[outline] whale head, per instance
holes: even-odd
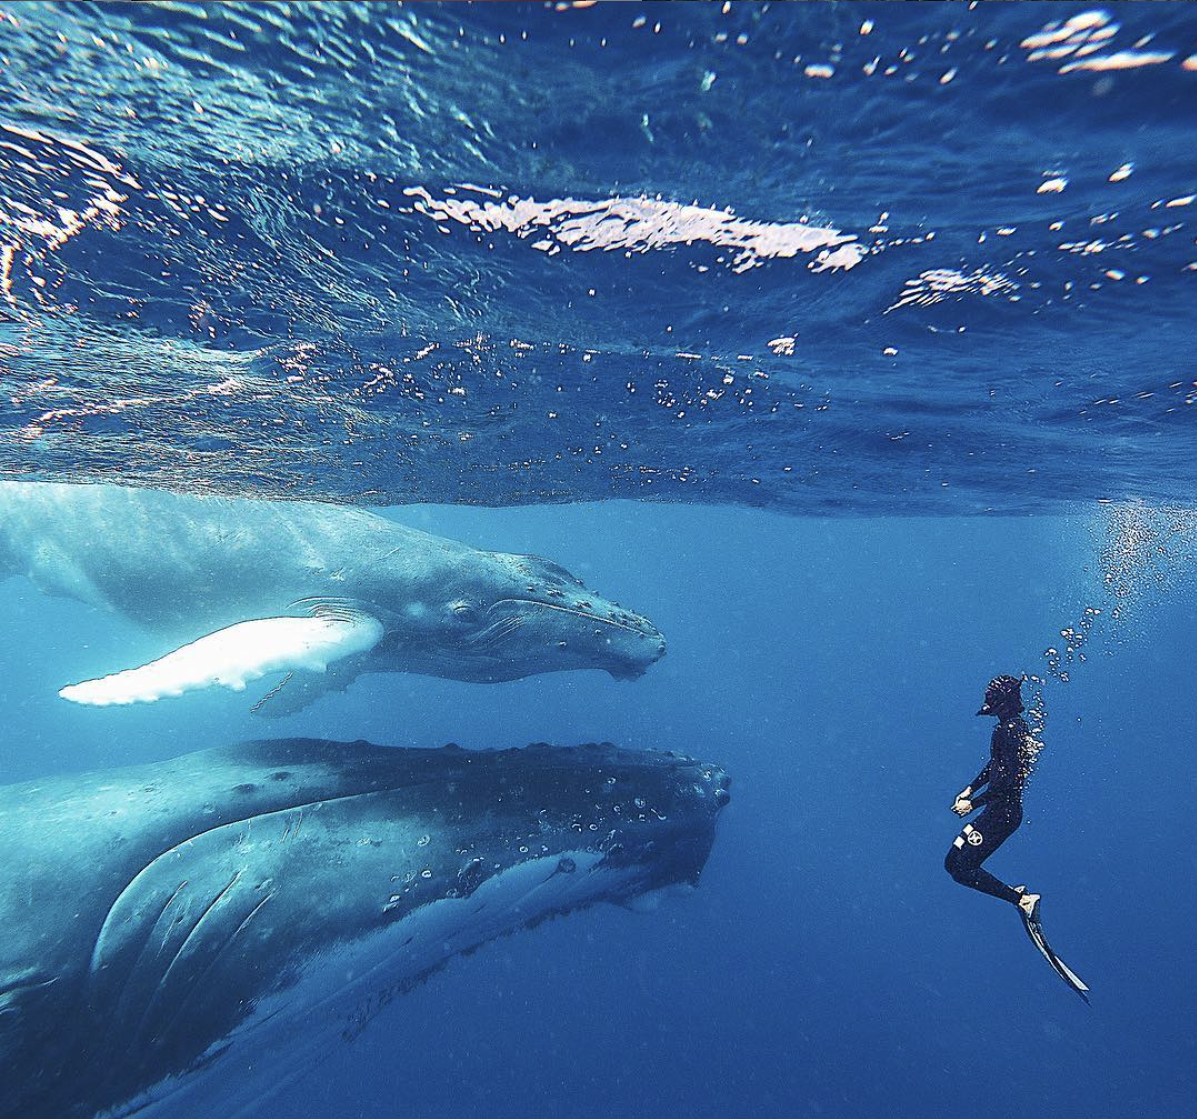
[[[729,778],[718,766],[678,755],[620,749],[608,744],[495,751],[385,749],[364,743],[285,740],[244,744],[123,770],[59,776],[0,790],[0,913],[7,934],[0,941],[0,1119],[150,1116],[189,1114],[239,1115],[343,1039],[354,1039],[380,1010],[452,959],[510,931],[602,901],[629,907],[697,883],[712,848],[718,815],[729,799]]]
[[[601,669],[620,680],[636,679],[665,654],[665,637],[648,619],[598,595],[559,565],[540,557],[484,551],[444,572],[420,616],[406,620],[406,642],[420,662],[417,672],[479,682],[499,682],[547,672],[592,668]]]

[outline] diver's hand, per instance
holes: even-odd
[[[952,810],[959,816],[962,817],[969,815],[973,810],[973,804],[966,796],[962,795],[957,798]]]

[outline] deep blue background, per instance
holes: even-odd
[[[54,698],[61,683],[153,653],[152,642],[107,615],[39,597],[23,580],[5,583],[0,626],[23,637],[5,660],[3,770],[15,779],[63,769],[128,763],[249,736],[287,732],[430,746],[451,740],[473,747],[610,739],[626,745],[684,750],[724,763],[734,776],[733,799],[699,891],[647,915],[600,907],[491,944],[396,1003],[363,1037],[264,1108],[262,1115],[383,1116],[671,1115],[1008,1116],[1018,1107],[1071,1118],[1188,1113],[1194,1087],[1194,860],[1188,802],[1197,769],[1192,750],[1193,583],[1181,561],[1169,561],[1170,589],[1146,594],[1116,627],[1103,626],[1070,684],[1048,687],[1047,747],[1028,793],[1026,825],[991,862],[996,873],[1043,891],[1046,926],[1058,950],[1094,989],[1091,1010],[1063,987],[1028,943],[1014,913],[950,882],[941,860],[959,824],[947,805],[986,757],[990,723],[972,715],[993,672],[1042,669],[1042,651],[1088,605],[1106,606],[1097,555],[1104,531],[1090,518],[819,521],[734,511],[614,504],[502,511],[431,508],[396,513],[399,520],[486,546],[547,554],[601,591],[650,614],[670,639],[669,656],[633,685],[586,672],[485,687],[400,676],[374,677],[282,724],[246,714],[250,699],[222,691],[125,711],[74,708]]]

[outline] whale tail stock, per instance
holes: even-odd
[[[368,651],[382,638],[382,623],[367,614],[344,606],[330,611],[316,606],[308,617],[278,617],[243,621],[202,637],[144,665],[62,688],[58,695],[71,702],[96,706],[121,705],[155,701],[166,696],[176,696],[216,684],[240,691],[250,682],[272,673],[304,670],[323,673],[331,663]]]

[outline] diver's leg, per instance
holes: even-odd
[[[1016,905],[1020,902],[1022,895],[987,871],[981,865],[1016,829],[1021,821],[1021,814],[993,813],[987,811],[973,824],[965,825],[961,835],[956,838],[945,859],[945,868],[955,881],[970,888]]]

